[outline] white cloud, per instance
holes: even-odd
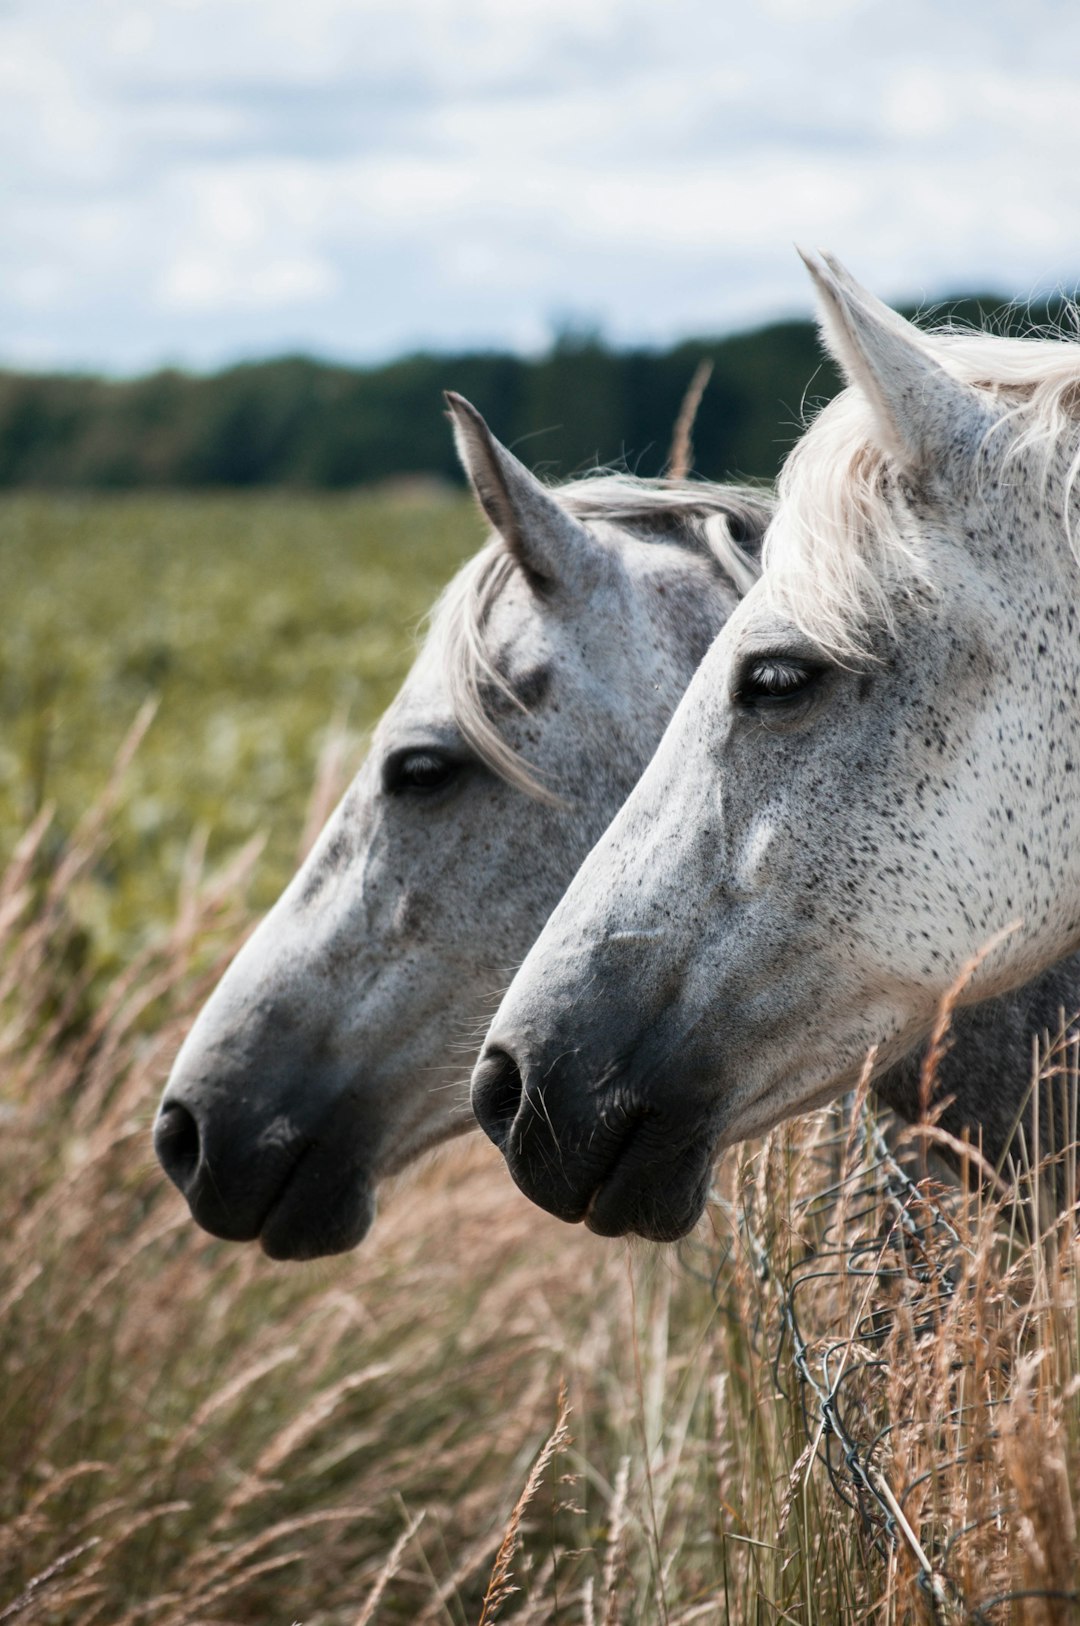
[[[836,20],[860,9],[866,4],[866,0],[760,0],[760,8],[767,15],[791,23],[808,24]]]
[[[165,310],[192,311],[243,309],[274,311],[287,307],[307,304],[336,292],[340,282],[334,266],[313,257],[271,260],[264,263],[249,263],[225,256],[207,257],[182,256],[167,268],[160,287],[159,302]]]

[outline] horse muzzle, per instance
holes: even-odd
[[[374,1183],[357,1148],[352,1147],[340,1104],[309,1127],[281,1113],[259,1125],[235,1105],[232,1110],[181,1081],[167,1090],[154,1127],[154,1148],[165,1173],[185,1197],[194,1219],[213,1236],[238,1243],[257,1240],[270,1258],[301,1260],[349,1250],[364,1239],[375,1213]]]
[[[702,1213],[709,1188],[715,1139],[706,1116],[694,1108],[670,1111],[653,1100],[636,1057],[596,1073],[583,1063],[580,1051],[565,1051],[552,1062],[529,1056],[527,1046],[498,1039],[487,1044],[473,1075],[472,1105],[480,1126],[501,1151],[516,1185],[536,1204],[569,1223],[582,1223],[601,1236],[637,1235],[653,1241],[674,1242],[692,1229]]]

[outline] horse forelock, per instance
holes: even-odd
[[[894,633],[896,600],[933,585],[929,563],[912,534],[901,527],[894,499],[897,467],[883,445],[870,402],[854,384],[822,408],[786,461],[777,484],[778,511],[763,544],[762,565],[769,598],[776,608],[839,660],[861,659],[870,653],[874,632]],[[987,395],[1001,411],[986,441],[1012,430],[1004,459],[1033,454],[1044,485],[1065,440],[1075,439],[1080,425],[1080,342],[1064,335],[1019,338],[949,329],[922,335],[929,353],[958,380]],[[1064,491],[1065,539],[1076,553],[1076,540],[1069,522],[1070,503],[1080,477],[1080,446],[1074,446],[1066,473]]]
[[[773,506],[770,493],[753,487],[638,477],[600,472],[556,488],[554,495],[576,519],[613,524],[639,540],[667,543],[709,558],[726,576],[741,596],[758,577],[756,550]],[[492,609],[509,582],[521,572],[507,545],[496,535],[454,578],[435,605],[430,616],[431,632],[440,638],[442,664],[453,714],[462,734],[481,761],[505,781],[533,797],[557,805],[560,798],[502,735],[494,711],[528,710],[506,674],[500,670],[486,636]]]

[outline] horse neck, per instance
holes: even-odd
[[[919,1122],[926,1108],[946,1132],[958,1140],[968,1139],[994,1168],[1005,1168],[1007,1158],[1024,1159],[1018,1130],[1023,1129],[1027,1155],[1034,1160],[1066,1145],[1076,1135],[1067,1077],[1057,1078],[1053,1101],[1043,1103],[1037,1134],[1031,1097],[1034,1036],[1060,1034],[1075,1022],[1080,1008],[1080,954],[1067,957],[1016,992],[953,1011],[944,1048],[928,1080],[924,1076],[928,1047],[923,1045],[883,1074],[874,1086],[877,1097],[907,1122]],[[945,1160],[957,1166],[960,1154],[947,1151]],[[930,1083],[929,1101],[924,1101],[925,1084]]]

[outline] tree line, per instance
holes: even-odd
[[[694,467],[703,477],[771,478],[799,432],[806,411],[834,393],[839,382],[809,321],[787,321],[722,338],[688,340],[667,349],[613,349],[596,336],[565,333],[539,359],[499,353],[415,354],[379,367],[350,367],[298,356],[238,365],[206,377],[168,368],[134,380],[0,372],[0,488],[98,489],[284,486],[339,489],[421,473],[454,481],[460,478],[442,407],[442,390],[457,389],[479,406],[495,432],[536,469],[562,478],[599,463],[650,475],[663,472],[682,398],[700,361],[714,366],[694,428]],[[1010,329],[1053,321],[1062,314],[1060,302],[1016,312],[997,296],[967,296],[938,309],[960,320]]]

